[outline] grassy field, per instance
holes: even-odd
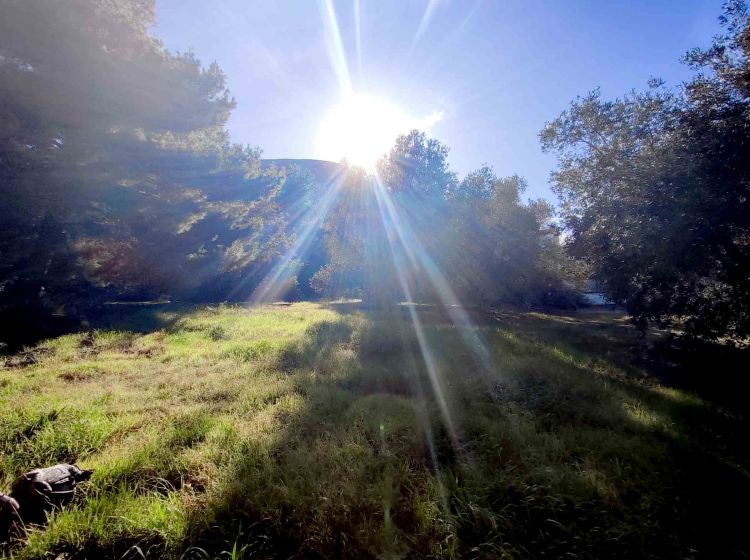
[[[403,306],[379,315],[348,305],[299,304],[252,309],[229,306],[173,309],[167,306],[141,310],[126,323],[145,331],[101,330],[45,341],[25,355],[10,358],[0,374],[0,489],[7,489],[16,475],[34,467],[69,461],[96,470],[91,481],[82,485],[76,502],[3,553],[19,558],[317,558],[746,558],[750,484],[746,421],[739,398],[703,395],[695,383],[687,390],[671,386],[681,371],[680,354],[647,354],[644,344],[660,343],[656,333],[645,341],[618,315],[474,314],[472,324],[454,325],[440,308]],[[719,364],[711,361],[702,375],[723,384]],[[415,332],[412,313],[424,329]]]

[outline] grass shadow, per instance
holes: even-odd
[[[238,544],[257,557],[564,557],[663,558],[699,551],[726,557],[742,551],[741,521],[727,505],[740,506],[748,496],[748,482],[738,470],[728,467],[721,449],[710,451],[692,431],[704,421],[716,425],[721,417],[677,393],[660,393],[626,370],[613,366],[603,375],[603,360],[586,346],[576,355],[560,348],[575,348],[576,332],[556,338],[554,347],[539,337],[512,336],[490,316],[475,327],[492,348],[494,382],[489,385],[482,367],[444,310],[418,309],[428,345],[445,390],[450,423],[441,412],[436,391],[406,308],[374,313],[349,304],[339,321],[309,329],[304,341],[281,356],[282,369],[289,371],[306,404],[286,419],[268,460],[246,449],[231,468],[232,479],[253,482],[228,485],[213,503],[208,527],[193,533],[191,542],[205,551]],[[597,343],[612,335],[605,321],[593,331]],[[719,494],[694,486],[700,479],[713,481]],[[450,437],[449,422],[457,431],[460,449]],[[554,328],[577,330],[576,323]]]

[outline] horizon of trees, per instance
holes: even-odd
[[[521,201],[521,197],[526,188],[525,180],[517,176],[501,178],[487,165],[459,179],[447,164],[448,147],[418,130],[399,136],[392,150],[380,160],[373,175],[355,168],[348,172],[340,189],[340,194],[323,225],[323,244],[328,261],[311,277],[310,284],[316,293],[329,297],[360,297],[376,306],[403,300],[459,302],[469,305],[573,306],[580,301],[572,289],[576,279],[575,267],[564,255],[550,204],[542,200]]]
[[[225,126],[234,104],[218,65],[203,66],[193,54],[169,53],[151,33],[156,0],[66,1],[4,0],[0,34],[0,256],[0,342],[61,316],[84,321],[106,300],[152,299],[167,296],[186,301],[246,301],[283,267],[285,297],[359,297],[378,307],[407,299],[487,306],[576,306],[576,286],[590,274],[612,300],[625,306],[640,326],[677,324],[693,334],[712,338],[750,335],[750,242],[748,120],[750,113],[750,38],[746,6],[739,0],[726,5],[722,21],[728,31],[707,50],[692,50],[685,59],[698,72],[692,81],[673,91],[654,79],[648,90],[605,102],[597,91],[578,99],[539,134],[543,149],[557,154],[559,165],[552,178],[568,240],[563,247],[553,205],[543,200],[522,201],[526,181],[517,176],[499,177],[487,165],[460,178],[447,166],[448,147],[416,130],[399,137],[372,174],[343,166],[322,184],[305,169],[262,163],[260,149],[231,143]],[[332,201],[323,214],[317,206],[323,198]]]

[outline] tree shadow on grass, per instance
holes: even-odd
[[[687,554],[693,548],[708,557],[742,557],[745,544],[741,537],[747,517],[737,514],[750,497],[749,454],[746,436],[747,428],[745,419],[691,395],[656,385],[650,379],[600,367],[596,360],[585,361],[577,360],[562,360],[557,367],[567,373],[569,389],[562,391],[531,370],[523,375],[519,392],[525,407],[531,408],[543,427],[551,433],[565,433],[567,450],[575,449],[575,440],[581,436],[584,442],[592,428],[600,428],[610,441],[584,446],[594,469],[610,463],[609,474],[593,482],[598,486],[618,481],[625,490],[611,504],[623,515],[633,515],[643,504],[643,536],[654,540],[645,550],[657,557],[668,557]],[[560,339],[556,345],[515,339],[516,353],[538,354],[545,360],[554,360],[567,355],[560,351]],[[628,470],[632,472],[630,481],[622,480]],[[514,391],[503,398],[514,399]],[[603,488],[603,497],[606,504],[607,489]]]
[[[305,403],[293,412],[282,412],[283,425],[268,448],[246,441],[227,470],[231,474],[221,492],[210,499],[204,518],[196,522],[188,541],[213,555],[236,545],[255,557],[496,557],[504,554],[522,558],[574,556],[584,558],[742,557],[744,544],[740,509],[750,496],[748,479],[727,454],[728,447],[709,445],[710,436],[700,434],[700,424],[711,424],[716,434],[737,433],[721,423],[722,414],[698,402],[658,390],[627,374],[603,376],[595,360],[584,364],[561,345],[605,361],[589,340],[581,350],[575,343],[585,326],[566,325],[528,341],[522,328],[511,337],[492,318],[475,325],[492,350],[494,383],[490,384],[480,361],[471,357],[458,330],[449,328],[444,314],[419,309],[428,345],[441,373],[449,417],[443,413],[407,312],[403,308],[381,314],[345,309],[338,320],[312,326],[301,343],[280,353],[279,367],[291,376]],[[593,336],[598,343],[611,336],[606,327]],[[552,336],[561,329],[571,329],[564,336]]]
[[[741,348],[726,344],[679,337],[658,329],[651,329],[644,335],[629,322],[626,316],[616,313],[582,311],[573,313],[550,314],[505,312],[496,316],[496,324],[502,328],[507,328],[527,339],[551,344],[564,350],[575,357],[591,360],[605,360],[615,365],[626,375],[638,378],[649,377],[662,385],[691,392],[703,399],[743,416],[747,408],[745,396],[750,389],[750,378],[745,371],[750,360],[750,348]]]
[[[419,392],[416,367],[409,355],[413,341],[403,338],[401,325],[392,325],[385,331],[371,318],[358,313],[311,325],[304,338],[281,351],[277,366],[295,380],[296,390],[305,397],[303,409],[283,416],[284,424],[270,447],[261,451],[247,441],[228,470],[231,474],[222,493],[209,505],[209,516],[197,524],[190,539],[196,558],[206,550],[211,556],[238,545],[254,557],[302,557],[306,558],[373,557],[385,550],[406,550],[401,527],[416,525],[415,515],[409,501],[421,485],[430,485],[437,461],[448,463],[455,459],[444,429],[424,423],[430,413],[423,408],[429,403],[412,401]],[[372,371],[367,366],[377,355],[381,361]]]
[[[12,354],[26,347],[31,347],[41,341],[72,333],[100,329],[126,330],[138,333],[146,333],[169,328],[181,317],[197,307],[196,305],[150,302],[141,303],[105,304],[96,309],[89,310],[86,317],[78,317],[50,315],[47,311],[37,313],[33,310],[11,311],[4,313],[0,319],[0,354]]]
[[[455,327],[448,309],[434,306],[399,306],[379,312],[349,304],[330,306],[336,316],[314,323],[300,339],[291,340],[276,353],[271,344],[256,366],[270,369],[272,376],[259,377],[242,361],[248,384],[279,383],[280,390],[260,391],[252,406],[226,409],[231,425],[213,462],[215,482],[205,477],[199,486],[185,465],[172,460],[208,436],[217,408],[179,422],[139,459],[110,470],[104,488],[126,485],[131,506],[145,494],[189,501],[185,542],[175,549],[156,528],[144,527],[139,537],[127,531],[115,545],[82,544],[69,557],[160,557],[166,555],[200,558],[213,557],[234,549],[255,558],[406,557],[573,557],[588,558],[743,557],[745,516],[736,514],[750,500],[745,418],[727,409],[656,383],[631,356],[640,349],[638,334],[617,318],[517,314],[513,316],[470,311],[470,321]],[[466,340],[483,340],[489,357],[486,362]],[[424,329],[424,341],[416,338],[412,311]],[[156,328],[136,317],[147,330]],[[157,477],[167,486],[152,486]],[[113,505],[107,515],[120,515]]]

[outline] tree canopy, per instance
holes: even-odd
[[[45,313],[79,315],[106,298],[152,298],[164,294],[190,296],[210,285],[213,297],[225,297],[241,276],[246,294],[288,241],[283,217],[274,200],[283,187],[285,174],[274,168],[261,170],[259,150],[230,144],[224,125],[234,103],[225,86],[225,78],[216,63],[204,68],[193,54],[170,53],[148,32],[154,16],[154,1],[84,0],[51,3],[41,0],[11,0],[4,2],[0,28],[0,220],[0,311],[37,309]]]
[[[706,50],[694,49],[684,59],[697,73],[688,83],[670,91],[659,80],[651,80],[648,90],[631,92],[620,99],[605,101],[597,90],[573,101],[570,107],[544,128],[540,135],[543,148],[558,155],[558,167],[552,176],[554,190],[560,196],[565,223],[571,234],[569,245],[572,254],[588,263],[607,296],[627,307],[638,323],[677,324],[692,334],[714,338],[724,336],[747,337],[750,330],[750,31],[745,3],[737,1],[727,4],[722,20],[726,32]]]
[[[459,181],[447,164],[448,147],[416,130],[398,138],[392,150],[379,161],[377,173],[372,177],[360,171],[351,171],[341,188],[341,194],[324,226],[324,240],[329,260],[312,279],[312,285],[320,293],[327,295],[354,295],[379,304],[410,299],[448,303],[446,297],[470,305],[575,305],[569,273],[555,227],[551,224],[552,208],[542,201],[520,201],[527,184],[518,176],[499,178],[490,167],[484,166]]]

